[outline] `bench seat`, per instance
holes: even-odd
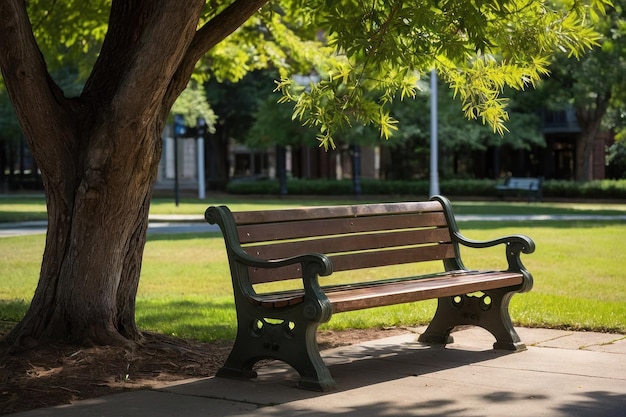
[[[332,313],[338,313],[376,307],[420,301],[442,297],[448,297],[471,292],[480,287],[483,291],[508,286],[517,286],[522,284],[524,279],[522,274],[513,272],[491,271],[449,271],[449,272],[424,276],[331,286],[321,287],[332,305]],[[249,296],[249,301],[265,308],[279,308],[302,303],[304,299],[304,290],[298,289]]]

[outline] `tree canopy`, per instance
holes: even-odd
[[[547,74],[551,56],[557,49],[576,57],[596,43],[599,37],[594,31],[588,17],[604,11],[605,2],[595,2],[591,5],[576,2],[512,1],[447,1],[435,2],[375,1],[371,2],[357,1],[325,2],[295,2],[310,18],[310,24],[323,26],[326,44],[334,49],[336,58],[321,68],[322,81],[297,95],[291,92],[297,87],[291,80],[282,80],[278,87],[287,100],[296,102],[295,115],[307,124],[318,126],[321,133],[318,138],[324,146],[332,146],[332,136],[337,127],[354,122],[376,125],[386,139],[394,129],[396,121],[389,115],[388,105],[395,99],[415,95],[417,78],[433,67],[450,86],[461,101],[467,118],[478,118],[492,126],[495,131],[502,133],[506,130],[506,100],[500,96],[505,87],[521,90],[533,85]],[[371,98],[373,91],[379,93]]]
[[[174,103],[193,77],[238,80],[251,70],[273,66],[281,75],[276,89],[283,94],[283,101],[294,101],[294,116],[307,125],[317,127],[321,146],[333,147],[333,136],[345,126],[373,125],[386,139],[397,124],[388,111],[394,101],[415,95],[418,77],[434,68],[456,93],[467,117],[484,120],[498,132],[505,131],[506,101],[500,96],[505,87],[524,89],[545,75],[550,57],[557,48],[577,57],[599,41],[591,23],[603,11],[609,0],[210,0],[98,0],[89,2],[46,0],[4,0],[0,4],[0,67],[5,87],[44,182],[47,203],[48,229],[39,282],[27,314],[8,336],[17,345],[31,346],[49,341],[68,340],[81,343],[132,344],[142,340],[133,315],[148,224],[149,208],[162,150],[161,136]],[[65,90],[57,73],[69,67],[82,83],[80,91]],[[315,75],[316,82],[306,88],[291,81],[294,74]]]
[[[282,76],[276,88],[284,95],[282,101],[294,101],[295,115],[304,124],[318,127],[320,144],[325,147],[333,146],[333,136],[338,130],[358,124],[373,124],[385,139],[396,129],[397,120],[389,114],[392,101],[415,96],[418,79],[434,67],[453,90],[467,118],[478,118],[502,135],[507,129],[507,99],[501,96],[506,87],[520,90],[534,85],[549,72],[550,57],[557,51],[576,58],[598,43],[600,36],[593,27],[611,0],[573,0],[539,1],[513,0],[455,1],[352,0],[332,1],[283,0],[257,2],[265,5],[230,36],[210,48],[205,55],[199,57],[195,77],[201,81],[213,76],[218,80],[238,81],[249,71],[270,67],[277,68]],[[107,32],[109,0],[103,0],[77,5],[75,1],[34,0],[27,2],[33,31],[51,69],[76,65],[84,79],[88,76]],[[199,27],[208,24],[228,7],[238,7],[239,1],[215,0],[206,4],[198,23]],[[294,82],[292,76],[299,73],[316,74],[318,82],[307,87]]]
[[[601,36],[598,41],[600,45],[577,59],[569,59],[566,53],[555,53],[550,66],[551,76],[543,81],[537,90],[530,94],[531,99],[535,99],[535,106],[553,110],[574,109],[581,132],[577,141],[576,157],[576,172],[578,180],[589,180],[593,177],[590,154],[594,149],[593,144],[603,131],[613,131],[618,142],[626,139],[626,76],[626,20],[624,16],[625,0],[615,0],[611,8],[603,15],[596,18],[594,26]]]

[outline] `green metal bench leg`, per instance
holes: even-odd
[[[331,375],[320,354],[316,339],[316,334],[319,323],[315,322],[308,322],[303,330],[296,333],[295,337],[286,348],[286,352],[283,356],[285,362],[291,365],[300,375],[300,379],[298,383],[298,387],[304,389],[318,391],[328,391],[335,388],[336,384]]]
[[[336,385],[321,357],[316,340],[317,322],[307,322],[297,323],[286,320],[255,319],[248,323],[239,323],[238,334],[232,350],[224,365],[217,373],[217,377],[244,378],[254,378],[258,374],[252,369],[254,364],[263,359],[271,359],[283,361],[293,367],[301,375],[297,387],[310,390],[325,391],[333,389]]]
[[[490,332],[497,339],[492,348],[516,351],[526,350],[526,346],[521,341],[513,326],[508,310],[510,299],[516,291],[507,288],[484,291],[479,293],[466,294],[450,297],[439,298],[435,316],[426,330],[419,338],[419,342],[444,344],[452,343],[453,339],[450,334],[454,327],[461,325],[473,325],[481,327]]]

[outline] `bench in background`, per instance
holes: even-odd
[[[537,201],[543,201],[542,186],[543,178],[529,178],[507,177],[503,183],[495,186],[501,198],[506,194],[517,193],[521,192],[526,194],[529,202],[533,199]]]
[[[509,236],[487,241],[469,240],[459,232],[449,201],[438,195],[430,201],[321,207],[232,213],[226,206],[208,208],[205,214],[207,222],[219,225],[223,233],[231,273],[238,323],[236,342],[218,376],[252,378],[256,376],[253,365],[264,358],[285,361],[300,374],[299,387],[323,391],[333,388],[335,384],[320,355],[316,340],[317,325],[329,321],[335,313],[438,298],[438,306],[430,325],[419,338],[420,342],[444,344],[451,342],[450,332],[457,325],[475,325],[487,329],[495,338],[494,348],[516,351],[525,349],[511,322],[507,306],[513,294],[531,290],[532,276],[521,263],[520,253],[533,253],[535,246],[531,239],[522,235]],[[461,245],[471,248],[483,248],[504,245],[503,270],[471,270],[465,267],[460,252]],[[381,268],[376,268],[374,280],[364,279],[366,269],[402,264],[426,265],[415,276],[403,277],[384,275]],[[337,275],[342,275],[342,283],[331,279]],[[271,289],[262,289],[269,284]]]

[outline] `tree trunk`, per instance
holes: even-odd
[[[72,342],[107,344],[128,344],[129,340],[136,341],[141,338],[134,319],[134,305],[139,279],[146,232],[151,188],[158,166],[161,151],[148,152],[140,146],[136,150],[136,155],[145,154],[144,161],[115,155],[100,161],[100,156],[109,150],[92,145],[87,151],[84,168],[73,174],[68,172],[63,180],[77,184],[76,189],[68,189],[45,178],[49,225],[39,284],[26,317],[9,335],[19,344],[27,347],[50,340],[66,340]],[[159,135],[150,131],[150,137],[141,142],[161,145]],[[92,138],[82,138],[86,142],[94,142]],[[69,167],[77,161],[67,161]]]
[[[91,74],[80,97],[68,100],[48,74],[45,62],[35,40],[23,0],[3,0],[0,5],[0,66],[6,87],[31,150],[42,173],[48,211],[48,229],[39,282],[29,309],[24,318],[7,337],[17,345],[28,347],[51,341],[69,341],[79,343],[131,345],[142,338],[135,322],[135,303],[145,242],[151,193],[161,154],[161,135],[171,106],[186,86],[197,62],[209,49],[231,33],[268,0],[237,0],[197,31],[204,0],[188,0],[182,8],[178,0],[155,1],[147,0],[112,0],[108,32]]]
[[[593,161],[594,141],[599,134],[601,129],[602,120],[607,111],[611,95],[610,88],[606,91],[596,94],[594,101],[590,101],[585,103],[576,109],[576,117],[581,130],[580,135],[576,143],[575,172],[575,178],[579,181],[589,181],[593,179]]]
[[[181,8],[179,2],[113,1],[109,29],[98,59],[81,96],[75,99],[67,99],[48,75],[45,63],[33,37],[23,1],[8,0],[0,5],[0,15],[11,22],[1,25],[0,34],[5,46],[0,46],[0,62],[5,83],[32,152],[42,172],[48,211],[48,229],[39,282],[29,309],[24,318],[10,333],[8,340],[25,347],[58,340],[85,343],[130,345],[141,338],[134,319],[136,297],[146,236],[151,189],[155,179],[161,152],[160,134],[177,93],[167,94],[169,88],[180,93],[187,83],[184,79],[174,81],[177,71],[190,75],[192,70],[183,65],[183,58],[193,39],[203,2],[198,0]]]
[[[575,179],[578,181],[588,181],[592,180],[593,141],[597,132],[591,131],[584,129],[580,134],[576,141],[576,146],[575,153],[576,151],[575,166]]]

